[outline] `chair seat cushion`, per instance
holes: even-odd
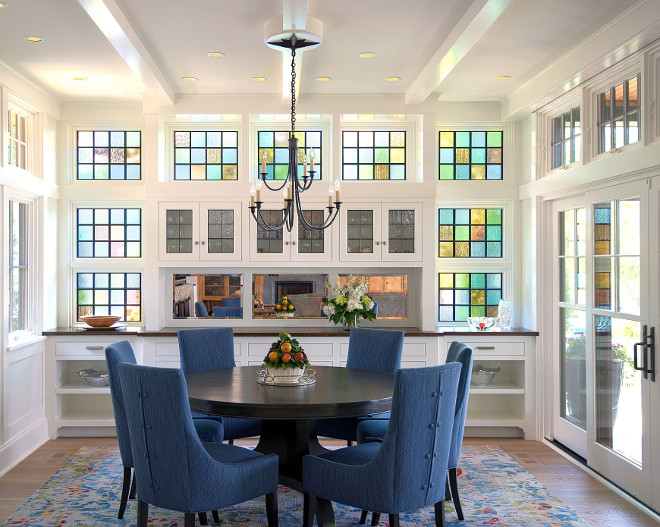
[[[209,455],[218,461],[225,463],[238,463],[254,459],[263,457],[264,455],[253,450],[237,446],[227,444],[211,443],[204,443],[203,446]]]
[[[318,457],[326,460],[347,465],[362,465],[368,463],[373,460],[380,447],[380,443],[364,443],[366,444],[356,445],[339,449],[323,454]]]
[[[238,418],[230,417],[224,417],[224,436],[226,440],[249,437],[259,436],[261,433],[262,423],[261,419]]]

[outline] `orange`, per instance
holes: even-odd
[[[290,362],[292,357],[290,353],[284,353],[281,358],[283,363],[288,363]]]
[[[268,354],[268,358],[270,362],[276,362],[279,357],[279,355],[277,351],[272,351]]]
[[[282,306],[280,305],[282,304],[277,304],[276,306],[276,310],[280,310]]]
[[[283,342],[280,347],[281,351],[284,352],[290,352],[292,348],[292,346],[290,342]]]
[[[294,357],[296,362],[303,362],[304,360],[304,355],[303,353],[299,351],[300,352],[296,352]]]

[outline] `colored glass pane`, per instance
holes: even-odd
[[[498,301],[502,298],[502,273],[439,273],[438,318],[439,322],[465,322],[468,316],[497,316]]]
[[[405,131],[377,131],[342,131],[342,179],[349,180],[406,180],[405,167],[406,159],[405,146]]]
[[[237,178],[237,146],[238,131],[174,131],[174,180],[221,180]],[[230,177],[234,172],[225,170],[226,165],[236,167],[236,177]]]
[[[77,131],[77,180],[140,179],[141,147],[140,141],[141,131]],[[135,165],[130,173],[126,169],[126,164]]]
[[[439,179],[454,179],[458,180],[477,179],[501,180],[503,172],[502,166],[503,160],[503,131],[491,131],[487,132],[479,131],[470,132],[464,131],[439,131]],[[452,164],[452,169],[447,167]]]
[[[140,321],[141,273],[78,273],[77,280],[77,307],[78,321],[81,316],[96,314],[118,314],[125,321]]]
[[[450,209],[438,209],[438,257],[475,258],[502,258],[502,209]],[[453,251],[448,248],[448,243],[454,243]]]
[[[289,159],[289,132],[283,131],[261,131],[257,133],[258,146],[257,150],[258,154],[257,164],[259,173],[265,168],[266,180],[282,180],[287,179]],[[314,167],[313,179],[321,179],[322,162],[321,131],[296,131],[293,136],[298,139],[298,175],[303,176],[303,163],[306,159],[309,167],[313,151]],[[237,164],[235,149],[230,152],[223,152],[223,160],[227,163]],[[264,163],[264,153],[267,155]],[[230,179],[237,179],[237,176]],[[227,157],[228,153],[232,157]]]

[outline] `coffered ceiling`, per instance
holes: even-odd
[[[649,2],[629,0],[413,0],[45,0],[0,0],[0,61],[60,102],[138,101],[147,96],[164,105],[188,95],[247,94],[282,95],[289,80],[289,58],[264,44],[265,23],[282,15],[288,27],[312,26],[306,17],[316,18],[322,25],[322,44],[317,48],[299,53],[299,95],[382,94],[395,95],[412,104],[434,99],[450,101],[502,101],[544,74],[560,59],[574,53],[577,45],[617,24],[624,24]],[[592,69],[631,43],[623,34],[625,42],[608,42],[585,59]],[[560,73],[550,84],[553,89],[568,80],[568,73]],[[361,52],[374,52],[374,58],[359,58]],[[42,37],[42,42],[28,42],[30,36]],[[208,57],[211,52],[223,53],[222,57]],[[183,77],[195,77],[197,81],[184,81]]]

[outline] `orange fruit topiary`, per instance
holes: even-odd
[[[281,351],[284,352],[290,352],[292,348],[292,346],[290,342],[283,342],[280,346]]]

